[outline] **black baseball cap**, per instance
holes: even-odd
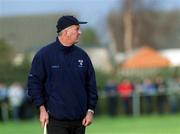
[[[81,21],[80,21],[76,18],[73,16],[62,16],[62,18],[61,16],[57,22],[56,29],[57,27],[57,33],[58,33],[64,29],[72,25],[87,24],[87,22]]]

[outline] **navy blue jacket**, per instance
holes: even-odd
[[[84,118],[88,109],[94,110],[96,106],[97,100],[98,99],[96,86],[95,73],[90,59],[86,53],[80,48],[75,45],[69,46],[71,47],[66,47],[61,44],[57,37],[56,41],[44,47],[38,51],[33,60],[31,69],[29,74],[28,81],[28,93],[37,107],[44,105],[51,116],[58,119],[63,120],[75,120]]]

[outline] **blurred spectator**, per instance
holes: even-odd
[[[136,101],[136,106],[133,106],[140,109],[137,111],[142,112],[143,112],[143,105],[142,107],[143,102],[142,104],[143,98],[143,84],[142,80],[138,79],[134,81],[136,82],[133,83],[134,88],[133,97],[137,97],[133,99],[135,100],[133,101]],[[134,103],[133,105],[135,105]]]
[[[108,108],[108,112],[110,116],[115,116],[117,113],[117,100],[118,102],[117,98],[116,85],[114,81],[115,80],[109,79],[107,82],[106,87],[105,85],[105,89],[107,96],[107,102],[108,100],[107,104]]]
[[[33,105],[32,106],[32,101],[28,94],[27,90],[25,90],[24,93],[24,98],[23,103],[20,109],[20,118],[23,119],[30,119],[34,118],[37,112],[37,108]],[[25,86],[24,89],[27,89]]]
[[[125,113],[125,114],[130,115],[132,112],[132,98],[133,86],[129,80],[128,79],[124,79],[120,84],[119,82],[117,89],[120,96],[122,100],[123,105]]]
[[[8,120],[8,111],[7,96],[7,91],[6,87],[4,83],[0,82],[0,120],[1,118],[3,122],[4,121]]]
[[[143,83],[144,96],[145,100],[144,98],[145,106],[145,112],[148,113],[152,113],[153,107],[153,96],[157,95],[156,94],[155,86],[151,79],[145,79]]]
[[[141,94],[139,95],[143,94],[143,84],[141,80],[136,80],[136,82],[132,85],[134,85],[134,89],[136,93]]]
[[[155,85],[157,93],[157,109],[159,114],[162,114],[165,110],[166,96],[167,91],[166,93],[167,86],[163,78],[161,77],[157,77],[155,83]]]
[[[172,113],[176,113],[178,108],[178,100],[180,93],[180,78],[178,77],[173,78],[175,79],[169,79],[168,90],[169,97],[170,109]]]
[[[12,117],[14,120],[18,120],[19,118],[19,116],[20,108],[23,102],[24,94],[24,90],[20,84],[21,83],[15,82],[9,87],[8,93],[8,97],[10,105],[12,109]]]

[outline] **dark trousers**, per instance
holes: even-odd
[[[85,128],[82,124],[82,121],[62,121],[50,118],[47,128],[47,130],[48,134],[85,134]]]
[[[108,104],[107,102],[108,106],[108,112],[110,116],[115,116],[117,113],[117,108],[118,102],[117,104],[118,101],[116,96],[111,96],[113,97],[108,97]]]

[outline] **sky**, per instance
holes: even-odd
[[[88,20],[88,21],[90,25],[94,25],[99,23],[104,20],[104,18],[108,15],[110,11],[119,9],[120,7],[120,1],[122,0],[0,0],[0,16],[7,16],[22,15],[37,14],[56,13],[60,13],[71,12],[77,14],[79,18],[84,20]],[[156,0],[163,4],[160,4],[161,8],[168,10],[177,9],[175,8],[180,8],[180,0]],[[150,0],[143,0],[146,1],[152,1]],[[154,5],[155,7],[158,5]]]
[[[86,12],[91,13],[89,12],[98,13],[95,11],[102,11],[100,12],[106,11],[105,10],[107,11],[113,7],[118,1],[119,0],[109,0],[105,2],[104,1],[106,0],[0,0],[1,10],[2,15],[13,15],[20,14],[39,13],[55,12],[64,11],[74,11],[82,14],[83,12],[88,13]]]
[[[106,17],[111,11],[120,9],[121,1],[123,0],[0,0],[0,17],[5,16],[29,15],[42,14],[51,14],[55,13],[64,14],[70,12],[77,15],[79,20],[88,21],[88,26],[96,28],[98,33],[103,34],[106,30],[107,21]],[[180,0],[154,0],[160,2],[159,6],[155,4],[153,5],[156,9],[156,7],[166,10],[180,9]],[[143,0],[148,2],[153,0]]]
[[[60,13],[70,12],[74,13],[78,15],[79,19],[88,20],[89,24],[92,25],[98,24],[100,20],[106,16],[109,12],[117,7],[118,0],[71,0],[0,0],[0,16],[7,16],[22,15],[37,14],[56,13]]]

